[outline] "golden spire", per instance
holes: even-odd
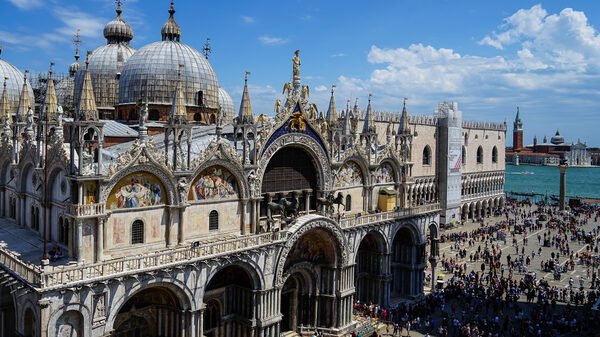
[[[26,118],[28,111],[31,107],[29,92],[27,84],[27,74],[30,72],[27,70],[25,70],[23,85],[20,96],[19,103],[16,113],[16,122],[22,122]]]
[[[85,62],[86,66],[84,75],[84,79],[81,94],[77,106],[77,111],[76,118],[83,121],[98,121],[99,119],[92,84],[91,76],[88,69],[89,63],[89,59],[92,52],[88,50],[87,56]]]
[[[11,122],[10,115],[10,107],[8,97],[7,89],[7,85],[8,77],[4,78],[3,90],[0,102],[0,118],[1,116],[3,123],[7,118],[9,123]]]
[[[253,123],[254,120],[251,105],[250,97],[248,91],[248,76],[251,73],[247,71],[245,73],[245,81],[242,99],[241,102],[238,117],[239,120],[238,123]]]
[[[187,117],[187,113],[185,99],[181,77],[182,76],[181,71],[184,66],[183,64],[179,64],[178,76],[175,95],[174,95],[171,113],[170,119],[171,119],[170,123],[184,123],[184,124],[188,122]]]
[[[45,117],[49,122],[56,121],[56,114],[58,106],[54,83],[54,81],[52,78],[52,67],[54,64],[54,62],[51,62],[50,67],[49,74],[44,102],[44,107]]]

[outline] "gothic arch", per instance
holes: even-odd
[[[188,182],[189,180],[188,193],[191,186],[192,183],[198,178],[199,174],[208,169],[215,166],[219,166],[223,167],[229,171],[235,178],[239,191],[239,198],[245,198],[249,197],[249,190],[246,181],[244,178],[243,169],[237,165],[231,163],[231,161],[223,159],[212,159],[203,163],[197,167],[189,177]],[[184,195],[189,195],[187,193]]]
[[[76,311],[80,313],[83,318],[83,322],[87,322],[91,323],[93,318],[92,319],[91,310],[87,306],[80,303],[69,303],[60,307],[54,312],[53,312],[48,321],[47,330],[49,332],[49,336],[53,336],[52,335],[51,331],[55,331],[56,325],[61,317],[65,314],[70,311]],[[92,324],[83,324],[83,336],[92,336]]]
[[[165,195],[167,198],[165,205],[175,205],[179,203],[178,196],[175,192],[175,186],[171,177],[171,173],[164,171],[161,167],[157,167],[151,163],[149,164],[141,164],[128,167],[118,172],[110,179],[109,183],[102,188],[102,192],[100,196],[100,203],[107,203],[110,193],[117,184],[123,179],[129,175],[135,173],[148,173],[156,177],[163,185],[166,191]]]
[[[394,182],[400,182],[401,180],[400,172],[403,165],[395,158],[391,157],[386,157],[379,162],[379,166],[377,167],[381,167],[382,165],[387,163],[391,165],[391,166],[394,170]]]
[[[329,232],[336,243],[338,247],[335,247],[336,257],[335,263],[337,267],[348,265],[348,256],[346,239],[342,231],[333,220],[321,216],[313,215],[304,216],[305,221],[299,221],[291,227],[289,229],[289,236],[279,254],[275,271],[275,284],[282,287],[284,283],[283,274],[285,265],[289,254],[295,243],[305,234],[313,229],[321,229]]]
[[[411,222],[404,222],[398,226],[394,226],[392,229],[390,237],[391,242],[393,245],[393,241],[400,230],[405,229],[407,229],[411,234],[414,241],[416,245],[424,244],[426,240],[421,234],[421,233],[418,227],[415,223]],[[390,246],[391,248],[391,243]]]
[[[385,254],[390,254],[390,244],[387,239],[385,234],[380,230],[382,229],[378,228],[363,232],[359,240],[356,240],[356,244],[353,248],[353,252],[357,252],[363,240],[369,235],[373,235],[376,239],[378,245],[379,250]]]
[[[363,179],[363,186],[372,184],[371,183],[369,166],[365,159],[360,156],[356,155],[352,155],[344,160],[342,164],[341,166],[340,164],[340,169],[349,163],[353,163],[357,165],[361,172],[360,172]]]
[[[153,288],[163,288],[172,292],[176,297],[182,309],[193,311],[197,310],[197,306],[195,301],[193,292],[184,284],[176,278],[169,276],[169,279],[160,281],[155,279],[153,279],[147,282],[134,282],[128,286],[122,285],[126,288],[127,292],[116,299],[110,306],[111,310],[107,313],[105,329],[106,332],[113,331],[115,319],[129,299],[131,299],[141,291]]]
[[[24,303],[19,303],[16,301],[14,302],[16,307],[14,308],[17,310],[18,314],[16,321],[18,330],[24,332],[25,316],[28,310],[33,314],[34,321],[40,323],[39,311],[35,309],[39,307],[30,299],[27,299]]]
[[[301,133],[289,133],[281,136],[269,144],[260,156],[257,165],[256,175],[257,181],[253,187],[255,195],[260,195],[264,176],[266,169],[271,159],[276,152],[289,146],[295,146],[305,151],[309,156],[313,158],[318,177],[318,185],[321,190],[325,190],[330,189],[333,183],[331,178],[332,176],[331,166],[327,152],[316,140],[309,136]]]
[[[256,262],[249,258],[247,259],[227,260],[222,264],[212,269],[207,273],[206,280],[202,287],[205,290],[212,280],[213,280],[214,276],[227,267],[236,266],[240,268],[246,272],[251,279],[253,284],[253,290],[259,290],[264,289],[265,285],[264,274],[259,266]]]

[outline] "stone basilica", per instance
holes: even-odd
[[[160,41],[135,50],[129,46],[134,30],[122,18],[121,5],[117,3],[117,16],[103,30],[108,43],[89,53],[81,67],[77,60],[69,69],[71,75],[55,84],[50,71],[42,106],[36,107],[27,76],[0,58],[0,73],[4,78],[0,108],[0,337],[15,336],[186,336],[310,336],[316,329],[328,336],[345,336],[355,328],[351,307],[356,300],[387,305],[422,297],[426,273],[435,273],[439,226],[487,216],[503,206],[505,124],[463,121],[457,103],[441,103],[432,116],[409,115],[405,104],[400,113],[374,111],[370,95],[365,110],[355,104],[338,111],[333,88],[329,105],[322,111],[310,101],[309,88],[301,83],[299,50],[292,58],[292,82],[284,84],[284,94],[275,103],[275,117],[253,114],[247,76],[238,114],[229,96],[221,87],[207,57],[182,42],[172,1],[168,19],[162,28]]]

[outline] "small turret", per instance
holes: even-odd
[[[253,114],[251,106],[251,102],[248,90],[248,76],[251,72],[245,72],[244,87],[238,117],[238,124],[254,124],[254,119]]]
[[[183,67],[182,63],[179,66],[177,83],[172,106],[170,114],[169,122],[171,125],[176,124],[187,124],[188,121],[187,116],[187,112],[185,102],[185,98],[181,76],[181,70]]]
[[[8,98],[7,85],[8,77],[5,77],[4,79],[2,95],[0,101],[0,118],[2,118],[2,124],[5,125],[10,125],[11,121],[11,117],[10,106]]]
[[[410,128],[409,124],[408,115],[406,107],[406,103],[407,99],[405,98],[404,97],[403,107],[401,115],[399,127],[398,132],[398,134],[407,134],[410,132]]]
[[[29,98],[27,83],[27,78],[28,70],[25,70],[23,86],[20,95],[19,104],[16,113],[15,118],[16,122],[24,122],[27,115],[28,111],[31,107],[31,104]]]
[[[55,64],[51,62],[50,67],[49,74],[43,108],[44,114],[44,118],[51,122],[56,121],[57,117],[56,115],[58,108],[57,98],[55,90],[54,81],[52,77],[53,72],[51,67]]]
[[[98,121],[99,117],[94,94],[91,77],[88,67],[89,65],[89,59],[91,55],[91,51],[88,51],[85,63],[86,67],[84,75],[84,79],[83,83],[80,97],[77,103],[76,112],[76,119],[83,121]]]
[[[365,115],[364,120],[363,129],[362,134],[375,133],[376,131],[376,127],[374,122],[372,109],[371,104],[371,100],[372,94],[369,94],[368,99],[368,104]]]
[[[326,116],[326,120],[328,121],[330,125],[332,125],[337,122],[338,118],[336,110],[335,101],[334,90],[336,86],[332,85],[331,91],[331,95],[329,105]]]

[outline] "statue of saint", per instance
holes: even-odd
[[[29,130],[30,129],[33,127],[34,118],[33,117],[33,111],[30,106],[29,109],[27,113],[27,121],[26,126]]]
[[[57,118],[57,123],[58,127],[62,127],[62,120],[64,112],[62,106],[60,105],[58,105],[57,109],[56,120]]]
[[[299,56],[300,51],[298,50],[296,50],[292,59],[293,63],[293,75],[294,77],[298,76],[299,78],[300,74],[300,68],[301,62]]]
[[[144,127],[144,125],[147,119],[148,113],[148,107],[147,103],[143,103],[140,109],[140,118],[139,125],[140,127]]]

